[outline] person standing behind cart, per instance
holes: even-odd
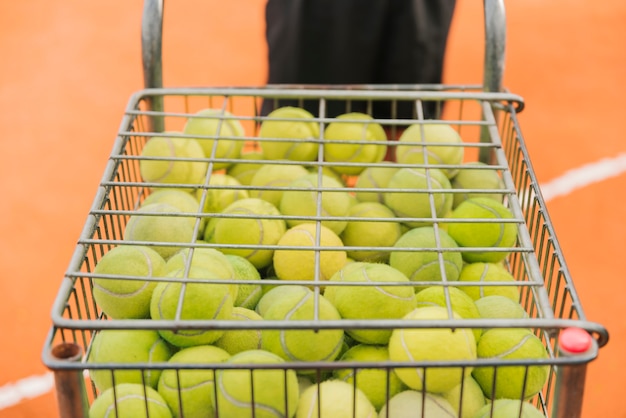
[[[269,69],[268,84],[315,84],[324,86],[366,84],[441,84],[446,43],[456,0],[268,0],[266,6],[266,35]],[[392,117],[407,119],[416,117],[413,102],[399,102],[395,112],[389,102],[374,101],[371,109],[373,117],[387,119]],[[333,117],[348,111],[367,112],[366,102],[351,102],[348,109],[346,102],[334,101],[327,104],[326,117]],[[262,114],[267,114],[274,108],[287,105],[300,105],[295,102],[267,100],[263,104]],[[436,104],[432,102],[424,105],[424,118],[437,118]],[[304,107],[316,116],[319,112],[319,101],[312,100],[304,102]]]

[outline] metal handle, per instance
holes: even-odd
[[[164,0],[144,0],[144,6],[142,20],[141,40],[142,46],[142,58],[145,88],[160,88],[163,86],[162,73],[162,50],[163,12]],[[148,108],[153,111],[160,112],[164,111],[163,102],[163,97],[154,95],[148,98]],[[149,119],[152,125],[148,128],[153,132],[162,132],[164,129],[164,122],[162,116],[154,116]]]
[[[502,81],[504,66],[504,57],[506,37],[506,28],[504,0],[484,0],[485,38],[484,72],[483,83],[485,90],[489,92],[499,92],[502,87]],[[163,88],[162,73],[162,64],[163,0],[144,0],[144,6],[142,22],[142,51],[144,78],[144,84],[146,88]]]

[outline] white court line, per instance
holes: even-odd
[[[8,383],[0,387],[0,410],[2,410],[18,404],[24,400],[34,398],[45,394],[54,389],[54,377],[52,372],[48,372],[43,374],[30,376],[17,381]]]
[[[562,175],[546,183],[540,185],[541,194],[547,202],[548,201],[560,196],[564,196],[569,194],[578,189],[583,188],[591,184],[596,183],[618,176],[626,171],[626,153],[621,153],[614,157],[606,158],[590,163],[581,166],[567,171]]]
[[[558,197],[568,195],[576,190],[620,175],[626,171],[626,153],[621,153],[614,157],[606,158],[569,170],[559,177],[540,185],[541,192],[545,202]],[[54,390],[54,378],[52,372],[43,374],[27,377],[0,387],[0,410],[16,405],[25,400],[37,397]]]

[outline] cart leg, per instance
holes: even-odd
[[[89,403],[87,397],[82,369],[54,369],[54,374],[58,405],[61,418],[84,418],[88,416]],[[79,362],[82,357],[82,350],[79,345],[71,343],[61,343],[52,348],[51,355],[58,360],[63,360],[71,362]]]
[[[555,400],[552,412],[553,418],[580,418],[582,415],[582,408],[584,388],[587,368],[587,363],[580,364],[567,364],[559,365],[557,371],[557,377],[555,395]],[[559,340],[559,352],[561,357],[570,357],[575,358],[576,355],[587,354],[591,350],[597,350],[597,344],[593,337],[585,330],[578,328],[569,328],[562,331]]]

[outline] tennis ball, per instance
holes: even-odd
[[[157,331],[149,330],[121,330],[112,329],[99,331],[93,338],[91,350],[88,355],[87,364],[99,364],[104,363],[129,365],[133,363],[153,363],[166,362],[173,354],[169,345],[162,339]],[[162,370],[156,368],[143,370],[126,368],[113,371],[109,369],[89,369],[89,375],[96,388],[102,392],[110,388],[115,384],[126,383],[133,383],[144,384],[156,389]]]
[[[313,165],[309,167],[308,166],[307,171],[312,174],[317,174],[321,171],[322,174],[332,178],[342,185],[344,187],[346,186],[346,182],[342,174],[337,172],[332,166],[326,165],[318,166],[320,165]]]
[[[244,351],[257,349],[261,349],[261,331],[257,329],[234,329],[230,330],[226,330],[222,336],[213,344],[223,349],[232,355]],[[234,307],[232,314],[231,319],[241,321],[258,321],[263,319],[259,314],[252,310],[240,307]]]
[[[90,407],[89,412],[89,418],[127,417],[148,418],[170,418],[173,416],[167,404],[160,394],[155,389],[140,384],[126,383],[122,383],[101,393],[94,401]]]
[[[298,285],[276,285],[278,286],[269,287],[265,290],[256,306],[255,310],[260,316],[264,317],[268,309],[276,302],[284,299],[295,298],[300,298],[303,293],[302,286]]]
[[[472,416],[474,418],[507,418],[511,417],[522,418],[545,418],[545,415],[528,402],[525,402],[518,399],[498,399],[485,405]]]
[[[440,286],[431,286],[419,291],[415,296],[417,303],[417,307],[440,306],[445,308],[449,305],[454,312],[464,319],[480,319],[480,314],[477,307],[472,298],[460,289],[453,287],[447,287],[447,296],[446,289]],[[479,327],[472,329],[476,342],[480,338],[482,331]]]
[[[403,362],[408,361],[414,362],[427,361],[471,361],[477,359],[476,342],[474,336],[470,329],[456,328],[416,328],[404,329],[393,329],[389,344],[389,352],[391,361]],[[396,368],[395,371],[399,377],[409,388],[435,393],[442,393],[450,390],[459,384],[465,377],[470,375],[473,367],[436,367],[430,368],[417,367],[413,368]],[[437,320],[444,323],[450,319],[448,310],[442,307],[423,307],[414,310],[403,318],[409,321],[430,320]],[[452,311],[453,319],[460,319],[459,315]]]
[[[200,211],[200,207],[199,202],[192,193],[178,189],[160,189],[153,192],[145,198],[140,207],[146,206],[150,204],[154,204],[161,203],[170,205],[176,207],[182,212],[193,214],[198,214]],[[200,223],[198,231],[198,236],[202,233],[206,223],[206,218],[200,218]]]
[[[262,329],[261,345],[263,349],[271,352],[288,361],[331,361],[337,358],[342,347],[344,332],[340,329],[317,330],[309,328],[305,329]],[[313,321],[317,317],[316,321],[335,320],[340,320],[341,316],[335,307],[323,296],[315,293],[308,288],[300,285],[298,290],[290,292],[289,295],[276,300],[268,306],[263,316],[263,320]],[[309,371],[299,369],[298,374],[307,374]]]
[[[219,249],[225,254],[238,255],[247,259],[258,269],[264,268],[271,264],[275,249],[264,247],[275,245],[286,232],[286,224],[277,208],[267,201],[257,198],[246,198],[248,199],[237,200],[223,210],[222,213],[231,217],[215,217],[209,221],[205,230],[204,238],[207,242],[217,244],[224,244],[224,247]]]
[[[416,308],[415,292],[408,278],[402,273],[389,265],[373,263],[354,263],[346,266],[345,271],[340,271],[331,277],[329,283],[346,282],[380,283],[379,285],[353,286],[326,286],[324,295],[335,307],[343,319],[358,320],[383,319],[400,319]],[[391,335],[391,329],[346,329],[346,333],[358,342],[370,344],[387,344]],[[396,283],[398,282],[406,282],[407,286],[385,285],[385,283]]]
[[[351,384],[340,380],[333,379],[312,385],[302,392],[296,415],[296,418],[372,418],[376,417],[376,410],[365,394],[360,389],[356,388]]]
[[[383,160],[386,154],[387,145],[374,143],[370,144],[367,142],[378,142],[388,140],[383,127],[373,119],[370,115],[358,112],[352,112],[339,115],[327,126],[324,132],[324,161],[338,164],[332,165],[339,174],[358,175],[365,169],[366,165],[343,165],[338,163],[358,163],[362,164],[377,163]]]
[[[229,365],[238,365],[242,368],[220,369],[216,371],[216,401],[218,416],[243,418],[250,417],[261,418],[294,417],[299,399],[299,389],[297,376],[294,370],[282,368],[267,368],[267,366],[274,366],[283,364],[284,360],[275,354],[262,350],[248,350],[233,355],[225,363]]]
[[[231,165],[231,162],[223,162],[213,161],[216,159],[238,159],[240,155],[244,143],[245,131],[240,121],[233,116],[230,112],[219,109],[206,108],[197,112],[191,117],[187,121],[183,129],[183,133],[192,137],[199,143],[206,158],[210,158],[212,162],[212,169],[217,170],[225,168]]]
[[[343,243],[337,234],[325,226],[311,223],[304,223],[288,229],[278,241],[279,248],[275,250],[273,257],[273,266],[277,277],[282,280],[298,280],[311,282],[318,281],[322,282],[326,281],[347,263],[347,254],[343,247]],[[326,247],[334,247],[334,249],[326,249]],[[316,229],[319,227],[319,237]],[[316,269],[318,274],[316,278]]]
[[[311,173],[292,181],[289,185],[290,189],[283,192],[278,209],[284,216],[304,217],[304,219],[286,218],[287,226],[291,227],[305,223],[313,223],[317,221],[313,217],[320,216],[330,218],[321,220],[321,224],[339,235],[345,228],[348,222],[343,219],[347,216],[351,206],[349,194],[345,191],[335,190],[344,187],[341,183],[332,178],[322,174],[321,179],[317,173]],[[318,206],[321,201],[320,211],[318,216]]]
[[[154,290],[151,301],[151,318],[155,320],[219,320],[228,319],[232,316],[233,304],[232,290],[228,286],[220,284],[195,282],[183,283],[182,278],[202,280],[220,278],[216,273],[205,268],[192,266],[186,276],[184,270],[178,270],[171,272],[168,276],[177,280],[159,283]],[[207,330],[197,329],[164,329],[159,331],[160,335],[171,344],[178,347],[186,347],[213,343],[223,335],[224,331],[220,329]],[[180,310],[180,317],[176,316]]]
[[[211,345],[202,345],[182,349],[174,354],[168,361],[168,365],[173,368],[164,369],[158,381],[158,391],[169,407],[174,417],[204,417],[214,415],[215,411],[213,402],[214,392],[214,370],[208,366],[225,362],[231,355],[222,349]],[[198,369],[181,368],[177,365],[188,366],[197,363]]]
[[[233,177],[222,173],[212,173],[209,179],[208,188],[200,188],[196,190],[196,197],[198,201],[203,203],[203,212],[208,213],[220,213],[233,202],[249,197],[248,191],[240,187],[243,185]]]
[[[233,267],[235,274],[234,278],[238,280],[249,280],[251,284],[238,284],[238,294],[234,302],[234,307],[241,307],[254,310],[262,295],[262,286],[256,282],[260,281],[262,278],[259,272],[250,261],[243,257],[236,255],[228,254],[226,257]]]
[[[377,411],[382,408],[386,401],[404,389],[404,385],[393,370],[388,370],[385,368],[344,368],[333,370],[333,377],[338,380],[344,381],[354,385],[356,380],[356,387],[364,393]],[[379,345],[359,344],[350,348],[342,354],[339,361],[354,362],[374,362],[383,364],[389,361],[389,355],[387,346]]]
[[[171,256],[180,250],[181,246],[171,245],[152,245],[152,243],[167,243],[182,244],[191,243],[194,238],[195,227],[197,218],[189,216],[176,216],[182,213],[180,209],[171,205],[163,203],[156,203],[143,206],[133,212],[128,221],[124,233],[124,240],[129,242],[134,241],[147,245],[146,243],[151,243],[150,247],[162,256],[166,260]]]
[[[141,280],[141,278],[157,278],[166,275],[165,261],[158,253],[149,247],[141,246],[121,245],[110,250],[99,260],[94,269],[94,275],[114,275],[123,277],[113,279],[93,278],[93,297],[99,307],[108,317],[116,319],[136,319],[149,317],[151,296],[157,282],[148,280]]]
[[[492,367],[483,366],[474,368],[472,372],[473,377],[481,387],[486,397],[490,399],[528,399],[539,393],[547,381],[550,371],[550,365],[510,366],[501,366]],[[497,359],[504,363],[508,360],[527,360],[531,363],[535,361],[548,359],[549,355],[541,340],[527,329],[509,329],[495,328],[489,330],[482,335],[477,345],[478,358]]]
[[[259,168],[252,178],[250,185],[254,188],[249,191],[250,197],[263,199],[273,204],[274,206],[279,207],[282,196],[284,192],[288,187],[292,181],[298,178],[306,176],[309,172],[303,165],[268,163]]]
[[[388,190],[384,197],[385,204],[400,218],[426,218],[424,219],[408,219],[403,222],[411,227],[419,227],[433,224],[431,218],[442,217],[448,213],[452,206],[452,194],[445,191],[452,188],[448,179],[441,170],[433,168],[428,169],[420,168],[401,168],[391,177],[387,185]]]
[[[192,161],[187,159],[203,160],[205,156],[200,144],[195,139],[171,136],[150,137],[140,152],[139,168],[142,180],[149,183],[168,184],[179,184],[192,186],[202,184],[208,169],[208,164],[203,161]],[[193,190],[187,188],[181,190]]]
[[[396,161],[401,164],[424,164],[449,165],[452,167],[442,167],[443,173],[449,178],[453,178],[459,169],[455,166],[459,165],[463,162],[464,154],[464,150],[462,138],[452,126],[446,124],[424,123],[411,125],[403,132],[398,141],[396,148]]]
[[[517,239],[517,227],[515,223],[501,222],[495,222],[494,219],[514,219],[513,214],[501,202],[485,197],[466,200],[450,213],[450,218],[464,221],[462,222],[450,222],[447,229],[450,236],[462,247],[466,250],[462,252],[463,258],[466,262],[489,262],[496,263],[504,260],[510,251],[498,251],[499,248],[513,247]],[[489,251],[466,251],[472,247],[489,247]]]
[[[400,168],[385,166],[371,166],[364,169],[357,178],[354,185],[356,199],[362,202],[375,202],[383,204],[385,201],[386,188],[391,178]],[[362,189],[377,189],[373,191],[362,191]]]
[[[475,304],[481,317],[485,319],[523,319],[528,317],[528,315],[524,308],[518,303],[504,296],[498,295],[493,295],[480,298],[475,301]]]
[[[317,159],[319,146],[319,123],[315,121],[314,116],[308,111],[302,108],[290,106],[284,106],[271,111],[262,122],[258,133],[259,141],[264,157],[269,160],[313,161]]]
[[[382,408],[379,415],[380,418],[395,417],[408,417],[410,416],[432,418],[454,418],[458,417],[450,403],[443,397],[437,394],[428,393],[412,390],[406,390],[397,394],[388,401]]]
[[[453,204],[453,208],[457,207],[464,201],[470,198],[481,197],[494,199],[499,202],[503,202],[503,193],[496,191],[505,189],[504,183],[497,170],[482,162],[466,162],[450,182],[453,189],[467,190],[461,193],[454,193]],[[492,193],[485,193],[490,190]]]
[[[444,230],[430,226],[425,226],[412,229],[403,234],[394,245],[395,251],[390,252],[389,264],[405,274],[411,281],[416,282],[442,281],[442,262],[447,281],[455,281],[459,278],[463,264],[461,253],[455,250],[459,248],[456,243]]]
[[[346,250],[348,257],[360,261],[385,262],[389,260],[389,251],[394,245],[401,235],[401,228],[400,223],[396,221],[394,213],[388,208],[381,203],[373,202],[361,202],[350,207],[347,215],[348,217],[365,218],[362,220],[349,220],[340,237],[346,247],[374,247],[369,250],[356,248]]]
[[[166,267],[166,272],[182,275],[188,266],[200,267],[209,271],[212,275],[202,278],[207,279],[234,280],[236,277],[236,272],[226,255],[215,249],[211,248],[203,248],[199,247],[192,250],[189,248],[182,249],[167,260]],[[231,283],[225,284],[229,289],[233,300],[237,300],[239,289],[239,285]],[[191,262],[189,259],[191,254]]]
[[[475,286],[461,286],[459,288],[469,295],[475,301],[486,296],[497,295],[504,296],[517,303],[520,299],[518,287],[512,284],[516,281],[514,277],[505,267],[500,264],[492,263],[470,263],[464,265],[459,276],[459,284],[466,283],[470,284],[477,282]],[[485,286],[479,286],[479,284],[485,283]],[[497,285],[499,281],[502,285]]]
[[[487,403],[481,388],[475,380],[470,376],[466,376],[463,381],[463,382],[447,392],[441,394],[442,397],[446,399],[455,411],[458,416],[469,417],[474,417],[476,412]]]
[[[260,161],[264,159],[264,157],[261,149],[257,148],[249,149],[243,148],[238,162],[233,164],[226,169],[226,174],[234,178],[242,185],[250,185],[252,178],[258,169],[264,165],[264,162],[253,162],[256,161]]]

